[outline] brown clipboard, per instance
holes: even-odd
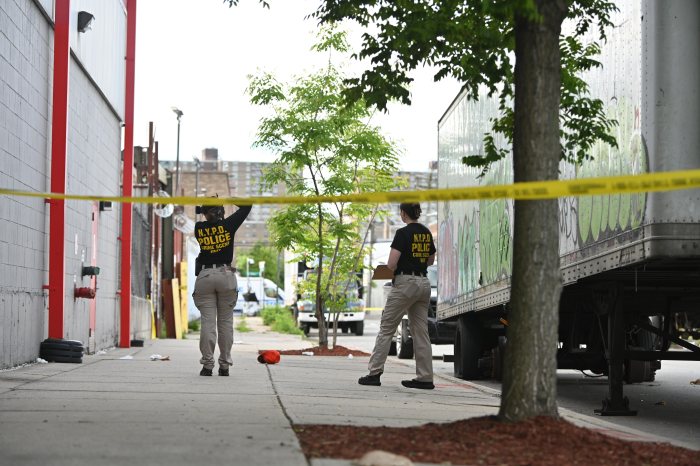
[[[392,270],[388,268],[388,266],[383,264],[378,266],[374,269],[374,273],[371,280],[386,280],[391,279],[395,276]]]

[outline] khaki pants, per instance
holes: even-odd
[[[231,352],[233,341],[233,310],[238,296],[236,276],[233,270],[229,267],[219,267],[202,269],[196,280],[193,294],[194,302],[200,312],[201,316],[200,350],[202,355],[200,362],[205,368],[212,369],[215,364],[213,356],[217,340],[217,331],[218,329],[219,363],[220,368],[225,369],[232,365]]]
[[[427,382],[433,382],[432,350],[429,338],[427,320],[431,289],[429,279],[425,277],[408,275],[397,275],[394,280],[394,285],[389,295],[381,317],[380,328],[372,354],[369,361],[369,373],[373,375],[383,372],[393,336],[404,314],[408,314],[410,330],[413,342],[416,365],[416,380]]]

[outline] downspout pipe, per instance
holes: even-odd
[[[54,53],[51,149],[51,192],[62,194],[66,193],[67,133],[70,53],[70,0],[55,0]],[[53,199],[48,201],[50,206],[49,213],[50,224],[49,231],[48,337],[60,339],[64,338],[65,286],[65,199]]]
[[[125,114],[124,118],[125,126],[123,159],[122,196],[131,197],[133,192],[134,128],[135,62],[136,22],[136,0],[127,0],[126,64],[125,87]],[[132,237],[132,203],[122,203],[121,244],[120,326],[119,347],[124,348],[130,348],[131,292],[131,259]]]

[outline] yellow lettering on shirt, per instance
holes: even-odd
[[[413,233],[413,240],[411,246],[411,254],[414,259],[418,259],[419,263],[426,263],[427,259],[430,255],[430,252],[432,236],[427,233]]]
[[[206,251],[213,254],[218,252],[227,247],[231,244],[231,234],[222,226],[216,226],[214,227],[197,229],[197,240],[202,251]]]

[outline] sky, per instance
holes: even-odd
[[[181,109],[180,161],[190,161],[208,147],[217,147],[221,160],[257,161],[272,162],[276,155],[252,146],[260,118],[265,110],[249,103],[246,91],[249,76],[265,71],[273,73],[280,81],[286,82],[322,67],[327,57],[310,51],[317,27],[315,21],[304,17],[316,10],[319,0],[270,0],[271,8],[266,10],[255,0],[241,0],[239,6],[230,8],[220,0],[147,0],[138,2],[137,19],[135,130],[135,145],[148,146],[148,122],[154,122],[161,160],[175,160],[177,144],[177,119],[172,107]],[[411,106],[392,104],[387,114],[376,114],[372,121],[380,127],[385,135],[395,141],[402,152],[399,165],[402,170],[427,171],[430,160],[437,160],[437,122],[459,91],[459,84],[451,80],[433,82],[433,70],[421,69],[414,74],[415,81],[411,89],[413,102]],[[348,72],[358,74],[362,71],[362,64],[348,60]],[[347,25],[352,38],[358,39],[360,31],[357,26]]]

